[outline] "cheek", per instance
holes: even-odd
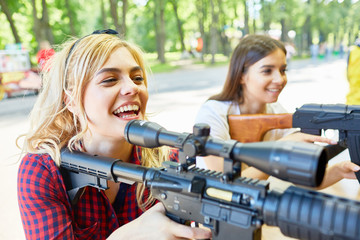
[[[91,107],[94,103],[93,104],[94,99],[94,95],[91,90],[92,89],[87,88],[84,93],[83,100],[84,108],[86,112],[88,111],[89,107],[90,105]]]
[[[84,91],[83,102],[85,111],[88,116],[89,116],[102,110],[104,110],[108,108],[110,100],[109,99],[104,92],[100,91],[97,89],[90,86]]]
[[[287,77],[286,75],[283,79],[283,89],[287,84]]]
[[[145,86],[140,92],[140,99],[142,104],[142,108],[144,111],[145,112],[147,104],[148,98],[149,97],[148,92]]]
[[[263,85],[265,84],[262,77],[257,75],[258,74],[248,74],[245,79],[244,84],[245,85],[247,89],[253,89],[251,90],[256,91],[262,88],[262,84]]]

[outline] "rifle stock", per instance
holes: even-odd
[[[262,141],[267,131],[274,129],[281,129],[292,128],[292,113],[285,113],[281,114],[251,114],[229,115],[228,120],[230,130],[230,134],[231,138],[243,143],[254,142],[258,142]]]

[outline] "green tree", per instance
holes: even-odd
[[[165,27],[164,15],[165,9],[166,0],[153,0],[154,4],[153,12],[154,14],[154,21],[156,37],[156,43],[158,56],[158,60],[162,63],[166,63],[165,54],[165,42],[166,38]]]
[[[179,16],[178,9],[178,1],[174,0],[169,0],[169,1],[173,7],[174,13],[174,15],[176,19],[178,32],[179,34],[179,38],[181,46],[181,50],[182,52],[186,50],[184,40],[183,24],[182,21]]]
[[[15,9],[17,8],[19,3],[17,1],[5,0],[0,0],[0,3],[1,11],[5,14],[10,26],[12,34],[14,38],[16,43],[21,43],[21,40],[16,27],[15,25],[15,21],[13,19],[13,11],[10,9]]]
[[[46,40],[50,42],[50,44],[54,44],[54,37],[52,31],[52,29],[49,22],[49,17],[48,10],[46,2],[46,0],[41,0],[41,5],[42,9],[41,12],[41,16],[39,19],[38,14],[39,14],[37,9],[36,0],[31,0],[33,19],[33,26],[35,37],[38,43],[42,41]]]

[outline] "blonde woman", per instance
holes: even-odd
[[[63,179],[59,171],[61,148],[83,151],[92,154],[120,159],[124,161],[149,167],[158,167],[165,159],[176,160],[178,153],[164,149],[146,149],[129,144],[124,137],[124,129],[128,121],[135,119],[145,119],[146,107],[148,97],[146,72],[142,54],[139,48],[121,39],[114,30],[102,30],[65,44],[50,61],[49,71],[43,74],[43,89],[40,94],[30,116],[31,126],[26,136],[23,150],[27,153],[21,161],[18,174],[18,200],[26,239],[179,239],[210,238],[211,232],[205,229],[193,228],[173,222],[164,215],[165,210],[162,204],[154,204],[154,199],[148,196],[148,191],[141,185],[127,185],[123,183],[108,182],[109,189],[101,191],[91,187],[85,187],[78,202],[74,205],[69,201]]]

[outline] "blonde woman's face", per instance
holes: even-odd
[[[263,104],[277,102],[279,95],[287,83],[286,68],[287,67],[285,54],[282,50],[278,49],[273,52],[267,56],[261,59],[254,64],[250,66],[248,70],[241,80],[242,82],[244,92],[244,96],[247,102],[250,102],[256,104]]]
[[[125,126],[130,120],[137,119],[144,119],[148,96],[148,92],[144,81],[144,71],[136,62],[130,53],[124,46],[115,51],[101,69],[95,74],[93,79],[87,85],[84,94],[84,105],[85,111],[89,124],[89,128],[93,137],[98,138],[106,138],[123,139]]]

